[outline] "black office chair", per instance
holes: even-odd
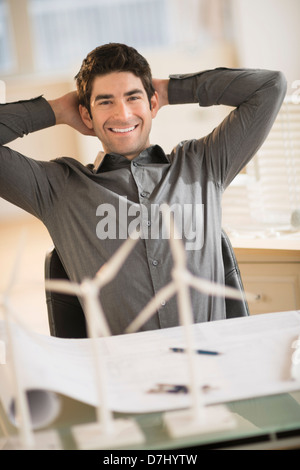
[[[59,293],[54,291],[46,290],[46,299],[48,315],[49,329],[52,336],[63,338],[87,338],[87,331],[84,313],[81,304],[76,296]],[[46,254],[45,263],[45,279],[63,279],[69,280],[68,276],[62,264],[55,248],[54,248]]]
[[[235,254],[230,241],[225,231],[222,230],[221,238],[222,246],[222,253],[224,266],[225,276],[225,285],[236,289],[242,294],[243,300],[238,300],[225,297],[226,309],[226,317],[227,319],[246,316],[249,316],[250,312],[249,311],[248,303],[245,297],[244,287]]]
[[[46,290],[46,298],[50,331],[51,336],[66,338],[87,338],[87,331],[85,317],[80,303],[77,297]],[[244,290],[242,281],[237,261],[230,241],[226,233],[222,230],[222,250],[225,273],[225,285],[236,288],[243,294]],[[45,279],[68,279],[67,275],[56,251],[55,248],[47,253],[45,261]],[[232,318],[250,315],[246,299],[242,300],[238,300],[226,298],[226,318]]]

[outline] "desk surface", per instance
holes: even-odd
[[[271,250],[294,251],[300,251],[300,237],[295,238],[281,237],[260,237],[242,236],[244,235],[237,236],[231,235],[229,237],[234,248],[241,249]]]
[[[141,407],[136,405],[144,391],[145,382],[152,370],[151,383],[161,383],[160,375],[156,376],[157,366],[157,356],[153,357],[152,351],[159,354],[160,365],[165,374],[169,367],[174,375],[168,375],[169,379],[180,377],[178,356],[165,354],[166,347],[176,340],[177,345],[182,328],[146,332],[103,339],[110,352],[110,367],[114,372],[110,382],[112,397],[111,408],[128,413],[117,413],[116,417],[133,417],[145,435],[145,442],[133,449],[168,450],[195,448],[222,448],[242,446],[273,448],[300,447],[300,395],[299,384],[290,379],[290,365],[294,336],[299,334],[299,312],[291,311],[194,325],[194,331],[200,333],[201,344],[213,344],[217,341],[221,351],[226,351],[226,355],[217,356],[219,366],[223,373],[225,384],[231,380],[231,387],[221,387],[211,392],[209,404],[219,403],[223,401],[236,420],[237,426],[228,430],[194,435],[178,439],[171,439],[164,424],[164,412],[149,412],[166,409],[183,407],[186,402],[180,399],[171,402],[171,395],[161,406],[160,397],[154,408],[152,399]],[[80,356],[85,372],[91,362],[88,358],[89,345],[84,339],[78,350],[78,342],[59,341],[60,346],[54,362],[55,379],[61,386],[65,376],[73,366],[77,374],[71,376],[71,384],[73,388],[83,383],[90,383],[87,391],[85,387],[83,397],[76,395],[77,399],[94,404],[87,396],[93,382],[89,375],[80,375]],[[76,425],[95,421],[95,408],[67,397],[64,387],[59,390],[62,402],[59,416],[48,429],[55,429],[64,449],[76,449],[76,443],[71,429]],[[32,376],[37,352],[46,354],[44,364],[49,364],[48,380],[57,340],[44,337],[47,347],[42,348],[42,339],[39,335],[39,341],[34,342],[34,358],[29,353],[29,361],[21,362],[26,371],[30,366]],[[0,405],[0,449],[12,446],[13,439],[8,439],[11,435],[16,434],[16,430],[9,422]],[[202,365],[203,379],[206,370],[215,376],[216,371],[212,362],[207,358],[196,356]],[[136,356],[136,351],[140,352],[142,367],[133,368],[132,353]],[[31,336],[28,343],[22,342],[22,335],[18,335],[18,340],[23,346],[23,360],[32,340]],[[39,389],[46,386],[46,375],[42,382],[34,381],[31,389]],[[131,373],[131,387],[122,388],[122,378],[125,373],[126,380]],[[68,354],[78,352],[73,364]],[[145,374],[140,375],[146,361],[148,365]],[[68,359],[64,368],[62,362],[66,355]],[[38,378],[40,376],[39,360],[37,361]],[[121,358],[127,360],[118,367]],[[118,406],[112,404],[115,396]],[[146,360],[147,350],[151,357]]]
[[[145,435],[146,440],[144,444],[122,449],[130,449],[133,454],[135,450],[148,450],[148,452],[155,450],[174,452],[180,450],[186,454],[206,449],[220,449],[224,448],[235,449],[291,449],[300,448],[300,392],[295,392],[291,394],[284,394],[238,401],[226,404],[237,420],[237,427],[231,430],[196,435],[178,439],[170,439],[166,431],[163,420],[163,413],[154,413],[135,415],[115,414],[116,418],[134,417]],[[93,407],[62,396],[61,398],[63,403],[62,412],[59,417],[48,429],[53,429],[57,431],[62,448],[66,450],[76,450],[77,446],[72,433],[72,425],[94,422],[95,418],[95,412]],[[0,437],[4,443],[6,433],[15,434],[16,430],[7,420],[1,408],[0,413]],[[10,444],[8,439],[6,443],[2,444],[3,449],[9,448]]]

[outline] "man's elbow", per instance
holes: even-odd
[[[282,102],[286,94],[287,90],[287,81],[285,76],[283,72],[279,71],[275,71],[274,73],[273,82],[273,90],[274,94],[278,97],[278,100]]]

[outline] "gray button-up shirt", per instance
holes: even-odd
[[[161,226],[160,211],[162,204],[167,203],[173,210],[175,221],[179,226],[179,235],[185,245],[188,267],[193,274],[218,283],[225,283],[221,247],[221,200],[223,191],[254,154],[267,136],[280,107],[286,91],[285,79],[280,72],[221,68],[190,75],[172,76],[169,85],[169,104],[198,103],[202,106],[221,104],[234,107],[224,121],[207,136],[179,143],[168,156],[159,146],[151,146],[132,161],[115,154],[105,155],[100,164],[83,165],[74,159],[65,157],[49,162],[37,161],[19,154],[3,145],[16,138],[55,124],[55,117],[47,101],[42,98],[0,106],[0,196],[38,217],[47,227],[70,279],[77,281],[93,277],[102,265],[112,256],[135,226],[140,230],[141,238],[117,275],[100,293],[101,302],[113,334],[121,334],[129,324],[157,292],[170,281],[173,260],[168,239]],[[191,298],[195,323],[225,318],[225,303],[223,298],[204,295],[191,288]],[[176,296],[164,302],[142,329],[153,329],[179,325]]]

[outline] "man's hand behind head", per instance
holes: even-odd
[[[88,135],[95,136],[94,131],[86,126],[82,120],[79,110],[79,105],[78,101],[77,92],[73,91],[66,94],[61,97],[54,100],[49,100],[48,102],[52,108],[56,118],[56,124],[64,124],[68,125],[84,135]]]

